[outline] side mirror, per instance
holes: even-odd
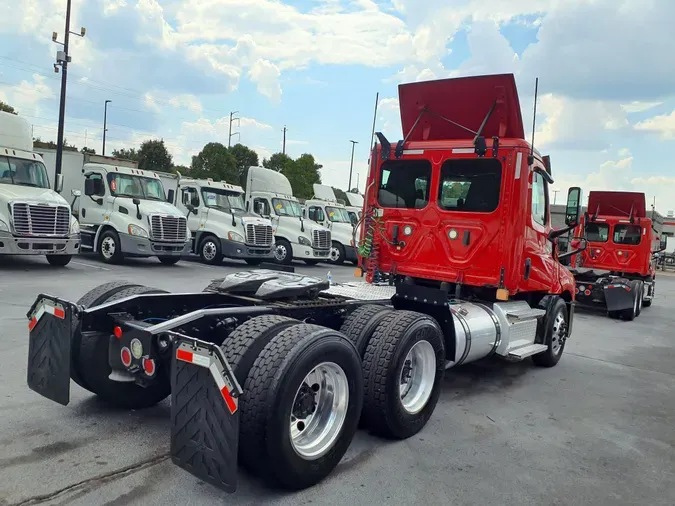
[[[132,201],[133,204],[137,206],[140,205],[141,202],[140,199],[136,198],[133,198]]]
[[[552,175],[551,168],[550,156],[548,155],[546,155],[542,157],[542,159],[543,163],[546,170],[549,175]]]
[[[660,242],[660,247],[658,248],[662,251],[666,249],[667,245],[667,236],[666,236],[662,238]]]
[[[568,191],[568,196],[567,200],[565,222],[568,227],[575,227],[579,224],[579,219],[581,215],[583,191],[580,187],[571,187]]]
[[[262,216],[263,216],[264,208],[263,203],[261,202],[255,202],[254,205],[254,212],[259,215]]]
[[[81,192],[81,191],[76,189],[72,189],[71,191],[71,195],[75,197],[80,197],[82,193]]]
[[[246,201],[245,206],[245,210],[248,212],[250,208],[250,201]]]
[[[103,181],[99,179],[87,178],[85,181],[84,189],[87,196],[98,195],[103,192]]]
[[[61,193],[63,189],[64,179],[64,178],[63,174],[58,174],[56,177],[56,187],[55,191],[58,193]]]
[[[198,208],[200,204],[200,200],[198,196],[197,195],[193,195],[191,199],[191,203],[192,207],[197,208]]]
[[[175,192],[173,189],[169,189],[167,193],[167,201],[172,204],[174,204]]]

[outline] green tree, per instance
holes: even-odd
[[[86,147],[82,147],[80,151],[81,153],[86,154],[96,154],[96,153],[95,149]]]
[[[259,162],[258,154],[253,150],[239,143],[229,148],[229,151],[235,159],[238,175],[238,184],[245,188],[246,186],[246,180],[249,167],[254,166],[258,166]],[[232,184],[237,184],[234,180]]]
[[[234,156],[230,153],[227,147],[220,143],[216,143],[212,142],[205,145],[198,155],[192,157],[191,172],[192,176],[200,178],[212,178],[217,181],[223,180],[232,183],[237,183],[239,180],[239,175],[237,167],[237,161]]]
[[[134,161],[138,161],[138,153],[135,148],[125,149],[127,148],[120,148],[122,149],[112,151],[112,156],[116,158],[120,158],[122,159]]]
[[[165,145],[163,140],[147,140],[142,143],[138,151],[138,168],[142,170],[147,170],[169,172],[173,166],[173,159]]]
[[[302,155],[294,161],[285,164],[281,172],[288,178],[294,193],[297,198],[307,199],[313,197],[313,184],[321,184],[320,170],[322,166],[316,162],[312,155],[307,153]]]
[[[56,149],[56,143],[52,141],[43,141],[38,137],[34,138],[33,145],[34,145],[34,149]]]
[[[263,159],[263,167],[280,172],[284,172],[284,170],[288,170],[287,167],[293,164],[293,159],[287,155],[282,153],[275,153],[268,159]]]
[[[186,166],[182,165],[173,166],[170,172],[174,174],[180,172],[181,175],[185,176],[190,170],[190,168]]]
[[[8,104],[7,104],[2,101],[0,101],[0,111],[2,111],[17,115],[18,113],[13,107]]]

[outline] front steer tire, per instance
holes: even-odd
[[[246,466],[270,485],[287,489],[298,490],[313,486],[330,474],[344,456],[355,434],[362,407],[363,395],[363,380],[359,357],[352,343],[340,333],[327,328],[308,324],[299,324],[283,330],[269,341],[253,364],[243,387],[244,393],[240,399],[240,434],[239,449]],[[293,445],[291,434],[291,414],[296,412],[296,396],[308,373],[326,362],[338,365],[342,370],[348,397],[345,401],[345,416],[336,437],[326,451],[314,458],[302,457]]]
[[[532,360],[534,364],[540,367],[551,367],[556,366],[562,356],[566,342],[569,325],[569,315],[565,301],[557,296],[548,309],[546,316],[542,324],[542,330],[544,334],[541,343],[547,345],[547,349],[532,356]],[[564,325],[564,329],[559,328],[561,324]]]
[[[142,409],[154,406],[170,395],[169,371],[165,368],[158,367],[157,376],[149,386],[143,387],[131,382],[127,383],[110,380],[108,376],[111,372],[108,355],[109,351],[110,334],[102,332],[86,332],[81,334],[81,339],[79,348],[78,369],[84,382],[90,391],[95,394],[103,401],[115,407],[125,409]],[[165,291],[142,286],[131,286],[118,291],[106,298],[105,303],[135,295],[157,293],[169,293]]]
[[[390,439],[406,439],[416,434],[426,425],[434,410],[439,398],[445,370],[445,350],[442,330],[436,320],[427,315],[411,311],[396,310],[386,315],[377,327],[368,344],[363,360],[363,365],[365,388],[363,418],[363,422],[374,434]],[[428,398],[422,407],[413,413],[406,410],[401,400],[400,389],[403,368],[412,365],[406,363],[408,354],[415,345],[426,340],[433,350],[433,361],[430,366],[433,371],[433,379],[427,383],[431,391],[427,391]],[[423,343],[419,347],[428,349],[427,345]]]

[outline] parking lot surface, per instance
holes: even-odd
[[[216,268],[189,261],[166,267],[153,259],[132,261],[122,266],[109,266],[83,255],[61,270],[49,266],[44,259],[0,258],[0,505],[35,504],[109,505],[224,504],[321,504],[566,505],[675,505],[675,313],[675,276],[657,274],[657,300],[633,322],[613,321],[600,314],[577,312],[573,335],[559,364],[550,370],[534,367],[529,360],[513,364],[490,360],[447,371],[439,406],[425,429],[409,440],[388,443],[360,431],[343,461],[325,482],[297,494],[270,490],[242,473],[237,494],[227,495],[175,467],[169,460],[169,401],[144,411],[111,410],[72,382],[70,406],[63,407],[36,394],[26,387],[27,327],[26,312],[40,291],[74,300],[103,282],[126,279],[171,291],[201,291],[210,280],[249,266],[233,262]],[[295,271],[324,277],[330,269],[335,282],[353,280],[353,267],[298,266]]]

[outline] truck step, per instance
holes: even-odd
[[[539,317],[544,315],[546,311],[542,309],[537,309],[529,308],[523,309],[520,308],[516,309],[510,309],[506,311],[506,315],[510,320],[523,321],[533,320]]]
[[[520,347],[509,351],[508,356],[511,359],[517,360],[521,360],[528,357],[547,350],[547,345],[539,344],[535,343]]]

